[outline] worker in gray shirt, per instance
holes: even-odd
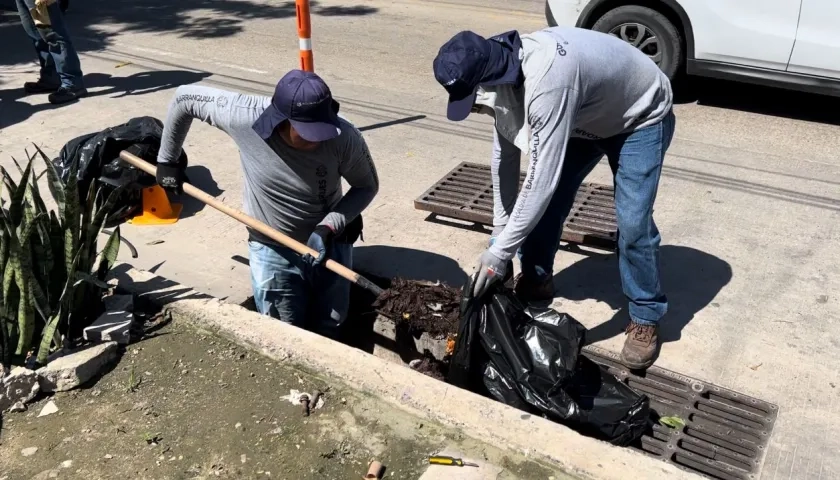
[[[348,312],[350,283],[322,266],[328,257],[352,269],[352,245],[361,233],[361,213],[378,193],[379,183],[377,173],[366,143],[358,130],[338,114],[339,105],[322,79],[313,73],[293,69],[279,81],[272,97],[248,95],[199,86],[180,86],[170,104],[158,157],[157,182],[163,187],[179,194],[185,178],[184,165],[176,163],[192,121],[197,118],[226,132],[238,146],[244,178],[244,208],[246,213],[319,252],[318,257],[302,256],[254,231],[249,231],[250,269],[255,302],[259,312],[298,326],[308,327],[326,336],[335,337]],[[346,194],[342,194],[342,177],[351,186]]]
[[[518,250],[522,271],[516,280],[515,291],[525,301],[553,300],[553,265],[563,226],[580,184],[605,154],[614,175],[620,278],[629,303],[629,324],[621,359],[629,368],[646,368],[653,363],[658,353],[658,325],[668,306],[660,284],[659,252],[660,236],[652,215],[664,156],[673,136],[675,123],[670,82],[653,61],[636,48],[610,35],[571,27],[553,27],[522,36],[516,30],[487,39],[468,31],[459,33],[442,46],[434,62],[435,79],[449,92],[448,119],[460,122],[471,113],[485,113],[495,117],[494,145],[491,169],[494,189],[494,229],[489,248],[481,255],[473,295],[482,296],[492,282],[502,278],[512,267],[511,260]],[[527,168],[523,186],[518,189],[521,151],[527,153]]]

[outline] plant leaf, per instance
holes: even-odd
[[[48,179],[48,185],[52,196],[58,207],[59,213],[59,217],[63,219],[66,200],[65,189],[64,185],[53,163],[39,147],[35,145],[36,150],[41,157],[46,166],[46,171]]]
[[[79,271],[76,274],[76,281],[73,286],[78,286],[84,283],[88,283],[102,289],[108,290],[110,287],[107,283],[97,278],[90,274]]]
[[[36,360],[39,364],[44,365],[46,364],[50,349],[62,315],[61,307],[59,307],[58,311],[51,317],[44,328]]]
[[[9,188],[10,192],[10,197],[18,190],[18,186],[9,174],[4,167],[0,166],[0,174],[2,174],[4,184]]]
[[[110,235],[100,255],[100,260],[96,272],[97,279],[104,281],[107,275],[116,263],[121,245],[120,228],[118,225],[115,230]]]
[[[31,162],[24,171],[21,178],[19,185],[11,196],[9,208],[9,215],[12,225],[16,226],[21,223],[24,213],[24,200],[26,192],[28,188],[29,177],[31,173]]]
[[[54,211],[50,211],[50,241],[54,266],[51,270],[48,296],[54,309],[56,307],[56,303],[62,294],[67,277],[66,265],[63,260],[64,256],[64,234],[60,222],[56,216]]]
[[[5,234],[7,235],[9,252],[5,267],[3,271],[2,297],[7,300],[6,304],[7,308],[11,305],[8,301],[11,286],[14,281],[17,270],[17,263],[20,260],[15,256],[15,252],[12,248],[12,241],[17,241],[16,233],[13,227],[9,225],[8,219],[4,217],[2,222]]]
[[[19,174],[23,175],[24,170],[21,167],[17,160],[12,156],[11,158],[17,169],[19,173]]]
[[[93,252],[88,237],[92,222],[98,190],[96,187],[96,181],[94,180],[89,185],[84,208],[82,212],[81,222],[79,226],[78,248],[81,253],[79,265],[79,269],[84,271],[89,272],[91,268],[90,264],[91,260],[91,256],[95,253],[95,245]]]
[[[78,180],[75,169],[73,168],[69,179],[65,188],[65,197],[64,216],[61,220],[65,238],[64,247],[64,258],[68,277],[72,277],[72,273],[76,270],[73,266],[76,255],[78,251],[79,235],[79,209],[78,186]]]
[[[19,336],[16,354],[21,355],[29,351],[35,328],[35,314],[37,309],[45,319],[48,318],[48,312],[42,311],[36,303],[36,296],[31,261],[30,238],[34,230],[35,221],[25,221],[22,227],[20,239],[10,236],[10,247],[14,264],[16,284],[20,292],[20,297],[18,311],[18,328]]]
[[[96,259],[92,258],[96,253],[96,243],[98,236],[104,227],[107,217],[112,211],[116,203],[123,191],[123,187],[118,187],[111,192],[106,200],[103,204],[97,211],[95,215],[87,229],[84,242],[91,248],[90,254],[91,265]],[[84,269],[86,265],[84,262],[80,262],[80,268]]]
[[[667,417],[660,417],[659,422],[661,424],[667,426],[671,428],[678,429],[685,427],[685,423],[680,417],[674,416],[669,416]]]

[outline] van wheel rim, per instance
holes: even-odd
[[[662,53],[660,47],[658,38],[650,28],[638,23],[623,23],[610,30],[609,34],[613,35],[625,41],[644,53],[659,66],[662,59]]]

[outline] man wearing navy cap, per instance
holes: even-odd
[[[306,326],[326,336],[334,337],[348,310],[350,283],[322,267],[327,257],[352,269],[352,245],[361,233],[361,213],[370,203],[378,191],[378,176],[365,141],[354,126],[338,115],[339,105],[322,79],[313,73],[293,69],[279,81],[272,97],[249,95],[200,86],[180,86],[170,104],[158,157],[157,181],[164,188],[179,194],[185,179],[184,166],[176,163],[193,118],[197,118],[226,132],[238,146],[244,178],[244,208],[246,213],[314,249],[319,257],[301,256],[255,231],[249,231],[250,265],[254,298],[259,312],[298,326]],[[346,194],[342,195],[342,177],[351,185]]]
[[[449,94],[447,118],[459,122],[472,113],[486,113],[495,119],[494,146],[491,169],[494,188],[494,229],[489,248],[481,255],[473,293],[478,297],[510,270],[512,258],[518,251],[522,269],[515,286],[516,293],[525,301],[553,300],[553,265],[563,225],[580,184],[605,155],[614,174],[618,240],[619,273],[629,304],[629,322],[621,359],[629,368],[647,368],[658,355],[658,325],[668,306],[660,284],[659,253],[660,235],[653,219],[653,208],[665,153],[670,143],[675,128],[670,82],[650,58],[624,41],[603,33],[568,27],[553,27],[523,36],[514,30],[488,39],[468,31],[460,32],[442,46],[434,62],[435,77]],[[518,194],[520,153],[526,152],[528,165],[524,182]]]

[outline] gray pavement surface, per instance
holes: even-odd
[[[840,129],[836,120],[837,100],[705,80],[697,83],[699,95],[676,107],[677,131],[666,162],[655,215],[662,234],[663,282],[672,306],[663,326],[660,366],[779,404],[780,413],[761,476],[766,479],[828,479],[840,477],[840,389],[840,281],[837,274],[840,263]],[[365,215],[365,242],[357,245],[356,263],[375,273],[462,283],[486,243],[487,235],[424,221],[428,215],[413,209],[413,200],[460,161],[489,162],[492,128],[486,120],[447,123],[444,112],[445,94],[431,75],[431,62],[440,44],[463,28],[490,35],[511,29],[534,30],[545,25],[540,1],[340,1],[313,1],[313,37],[316,71],[328,81],[346,116],[363,129],[381,176],[381,192]],[[7,168],[33,141],[54,156],[68,139],[143,115],[163,116],[175,85],[198,82],[220,87],[269,94],[277,78],[298,64],[293,2],[242,1],[90,1],[72,3],[69,21],[92,95],[77,104],[54,108],[41,96],[24,97],[19,86],[37,74],[31,51],[14,14],[0,15],[0,162]],[[248,256],[244,229],[223,214],[185,199],[185,215],[175,226],[124,228],[124,234],[141,252],[133,264],[239,304],[251,293],[247,267],[231,259],[232,255]],[[556,258],[557,308],[570,314],[592,329],[590,337],[606,348],[620,349],[626,313],[614,256],[560,252]],[[196,122],[186,143],[194,183],[233,206],[240,207],[242,192],[236,147],[220,132]],[[588,180],[608,183],[609,168],[601,164]]]

